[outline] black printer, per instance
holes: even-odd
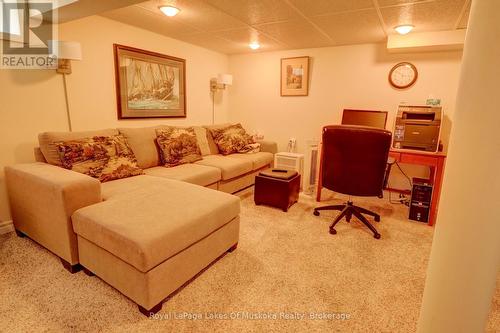
[[[399,105],[397,116],[395,123],[393,139],[393,148],[400,149],[411,149],[432,152],[438,152],[442,115],[442,106],[421,106]]]

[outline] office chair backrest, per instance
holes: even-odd
[[[343,110],[342,120],[341,124],[346,125],[351,125],[368,126],[378,128],[385,129],[387,120],[388,112],[384,111],[360,110],[348,109]]]
[[[322,137],[322,185],[332,191],[355,196],[378,196],[382,194],[386,165],[391,142],[391,132],[386,130],[368,127],[342,125],[324,126]]]

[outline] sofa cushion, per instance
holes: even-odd
[[[143,272],[147,272],[161,263],[209,235],[238,216],[240,209],[240,201],[238,197],[180,181],[158,178],[156,183],[129,192],[113,199],[79,209],[72,216],[74,231],[80,236],[109,252]]]
[[[40,149],[47,163],[54,165],[61,166],[62,164],[60,158],[58,149],[56,143],[65,141],[74,140],[97,136],[111,136],[119,134],[117,129],[104,129],[102,130],[91,131],[71,132],[48,132],[40,133],[38,137]]]
[[[201,160],[194,163],[197,164],[209,166],[219,168],[222,173],[222,180],[226,180],[234,178],[249,172],[253,170],[253,165],[252,161],[242,159],[232,158],[227,156],[217,155],[208,155]]]
[[[207,129],[201,126],[193,126],[193,127],[195,131],[199,147],[200,147],[201,152],[202,156],[204,156],[212,154],[211,150],[210,149],[209,139],[212,140],[211,135]]]
[[[157,134],[156,133],[156,129],[167,128],[170,126],[164,125],[159,126],[136,128],[119,128],[118,131],[126,137],[132,150],[133,150],[138,162],[139,167],[144,169],[154,167],[161,165],[160,154],[156,141]],[[211,153],[209,146],[207,135],[207,131],[204,127],[198,126],[193,126],[201,151],[203,156]]]
[[[214,141],[217,145],[218,149],[221,154],[226,155],[233,153],[244,153],[250,151],[252,148],[248,146],[253,143],[251,136],[247,134],[244,128],[240,124],[230,125],[230,126],[217,129],[211,129],[210,131],[212,135]]]
[[[159,178],[145,175],[141,175],[139,176],[126,178],[103,183],[101,185],[101,195],[103,200],[109,200],[118,198],[123,195],[125,195],[136,190],[150,186],[153,186],[159,182]]]
[[[155,141],[156,139],[156,130],[158,126],[153,127],[135,128],[118,128],[119,132],[127,138],[128,142],[136,157],[139,167],[144,169],[160,165],[160,161],[159,152]]]
[[[196,164],[183,164],[177,166],[168,168],[162,166],[146,169],[143,172],[147,175],[158,177],[162,177],[170,179],[174,179],[183,181],[202,186],[210,185],[221,180],[221,170],[218,168]]]
[[[95,137],[61,142],[56,144],[58,148],[62,165],[66,169],[85,174],[98,179],[103,182],[140,175],[144,173],[138,166],[134,154],[128,145],[127,141],[123,135],[115,135],[113,136],[95,136]]]
[[[194,129],[191,127],[182,128],[178,127],[168,127],[166,128],[161,128],[156,130],[158,147],[160,148],[160,154],[163,164],[167,167],[172,167],[183,164],[195,162],[202,159],[201,152]]]
[[[260,152],[256,153],[251,153],[245,154],[240,153],[228,155],[227,157],[245,160],[246,161],[251,161],[253,166],[253,170],[259,169],[267,165],[272,164],[274,159],[274,155],[272,153],[264,152]]]

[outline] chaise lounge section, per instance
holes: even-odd
[[[137,176],[142,186],[130,192],[113,194],[106,201],[77,210],[72,217],[74,230],[77,235],[80,265],[102,279],[138,304],[141,311],[146,315],[159,311],[163,300],[226,251],[235,249],[238,243],[240,206],[238,197],[175,180],[159,179],[148,176]]]

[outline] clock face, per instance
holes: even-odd
[[[414,84],[417,79],[418,75],[417,68],[412,64],[407,62],[399,63],[392,68],[389,74],[389,80],[392,86],[396,88],[403,89],[409,87]]]

